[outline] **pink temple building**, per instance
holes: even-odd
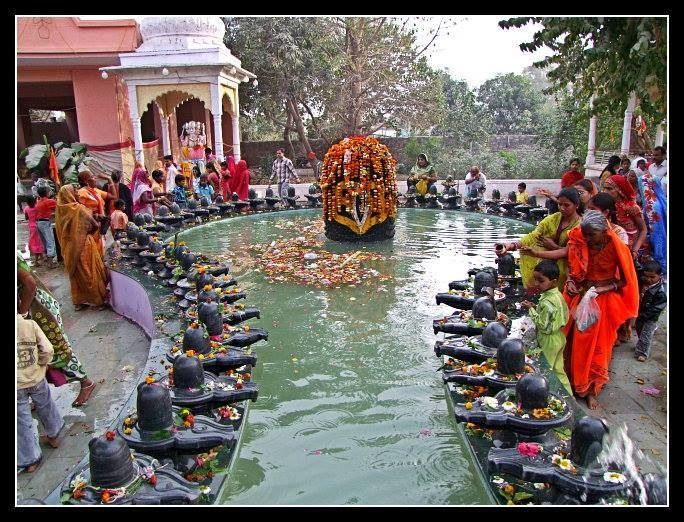
[[[135,159],[142,160],[149,171],[153,169],[157,159],[171,153],[178,160],[197,156],[200,147],[210,146],[219,159],[229,154],[240,157],[239,105],[238,86],[255,78],[223,44],[224,24],[220,18],[209,16],[185,16],[181,17],[146,17],[139,23],[132,19],[87,21],[74,17],[17,17],[17,151],[35,143],[42,143],[42,134],[48,135],[50,141],[78,142],[87,144],[89,153],[105,171],[122,170],[126,179],[130,176]],[[66,122],[31,123],[28,109],[64,111]]]

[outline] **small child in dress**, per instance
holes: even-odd
[[[37,224],[37,212],[35,207],[36,199],[31,195],[24,197],[27,205],[24,209],[24,213],[28,223],[29,233],[29,251],[33,258],[34,265],[37,267],[41,265],[45,252],[45,248],[41,239]]]
[[[115,209],[110,216],[111,224],[111,229],[113,237],[116,240],[123,236],[126,231],[128,221],[128,217],[125,213],[125,201],[119,198],[114,204]]]
[[[635,347],[635,358],[641,362],[645,362],[650,354],[653,335],[657,328],[657,322],[661,313],[667,305],[667,292],[666,285],[662,279],[662,270],[660,264],[655,261],[648,261],[643,264],[641,272],[641,279],[642,285],[638,316],[636,320],[636,329],[638,337],[638,341]]]
[[[26,318],[21,314],[16,314],[16,349],[17,425],[17,465],[28,473],[32,473],[38,469],[43,457],[35,434],[29,399],[33,401],[37,415],[44,427],[47,443],[54,448],[60,445],[59,435],[64,425],[64,420],[51,396],[49,387],[45,376],[48,365],[52,359],[54,351],[52,344],[35,321]]]
[[[518,192],[516,195],[516,202],[520,204],[527,204],[529,196],[527,192],[526,191],[526,183],[522,182],[518,184]]]
[[[572,395],[572,389],[564,368],[564,360],[563,353],[566,342],[562,329],[568,321],[569,317],[568,307],[561,293],[557,287],[560,272],[557,264],[552,260],[542,260],[535,268],[533,273],[534,285],[541,294],[537,306],[528,301],[522,301],[521,306],[529,310],[529,315],[536,327],[537,341],[547,361],[561,383],[568,393]]]

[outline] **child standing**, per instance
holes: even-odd
[[[36,267],[41,265],[42,259],[44,257],[45,249],[38,230],[35,205],[36,205],[36,200],[32,195],[24,197],[27,204],[24,210],[24,213],[28,223],[29,233],[29,251],[34,257],[34,263]]]
[[[53,356],[53,346],[35,321],[27,319],[21,314],[17,314],[16,321],[17,342],[16,346],[17,396],[17,465],[29,473],[35,472],[43,459],[34,430],[29,397],[36,406],[36,412],[45,430],[47,443],[54,448],[59,446],[58,436],[64,425],[64,421],[51,397],[49,386],[45,377],[47,368]]]
[[[533,273],[534,285],[541,295],[537,306],[528,301],[524,301],[520,304],[529,311],[529,315],[536,327],[538,342],[546,359],[559,380],[568,393],[572,395],[572,389],[564,368],[564,360],[563,353],[566,342],[562,329],[568,321],[569,317],[568,307],[561,293],[557,287],[560,271],[555,261],[549,260],[542,260],[535,268]]]
[[[119,239],[116,234],[120,235],[126,231],[128,221],[128,217],[125,213],[125,202],[121,199],[117,199],[114,204],[115,209],[110,216],[112,235],[115,240]]]
[[[518,192],[516,195],[516,202],[520,204],[527,204],[529,196],[527,192],[526,191],[526,183],[522,182],[518,184]]]
[[[40,186],[37,188],[38,198],[35,207],[35,217],[37,221],[37,227],[43,244],[45,248],[47,257],[50,259],[49,268],[53,268],[57,267],[55,238],[52,227],[52,216],[57,204],[54,199],[49,198],[50,190],[47,186]]]
[[[171,193],[173,197],[175,203],[177,203],[181,209],[187,208],[187,196],[185,186],[186,182],[185,177],[181,174],[175,176],[175,186]]]
[[[660,264],[654,260],[644,263],[641,273],[642,286],[638,316],[636,320],[636,326],[638,341],[635,347],[635,358],[641,362],[645,362],[650,354],[652,339],[653,335],[657,328],[657,322],[661,313],[667,305],[666,285],[662,280],[662,270]]]

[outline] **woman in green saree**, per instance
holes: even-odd
[[[580,218],[583,208],[578,191],[571,187],[566,187],[560,191],[557,197],[559,211],[543,219],[537,226],[535,230],[515,242],[497,245],[496,250],[497,255],[502,255],[507,252],[520,249],[521,253],[520,262],[520,268],[523,285],[530,292],[534,287],[533,272],[538,260],[535,256],[525,253],[536,247],[541,247],[545,250],[556,250],[566,245],[568,240],[568,232],[580,223]],[[567,275],[567,258],[557,260],[560,271],[558,287],[563,288]]]
[[[429,161],[425,153],[420,153],[417,158],[416,164],[411,168],[410,175],[407,179],[407,186],[416,185],[416,191],[420,196],[424,196],[428,191],[430,186],[434,184],[437,180],[437,174],[433,165]]]

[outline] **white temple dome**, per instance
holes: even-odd
[[[140,23],[140,31],[144,41],[135,52],[188,50],[224,47],[223,39],[225,32],[225,25],[219,16],[161,16],[157,17],[144,17]]]

